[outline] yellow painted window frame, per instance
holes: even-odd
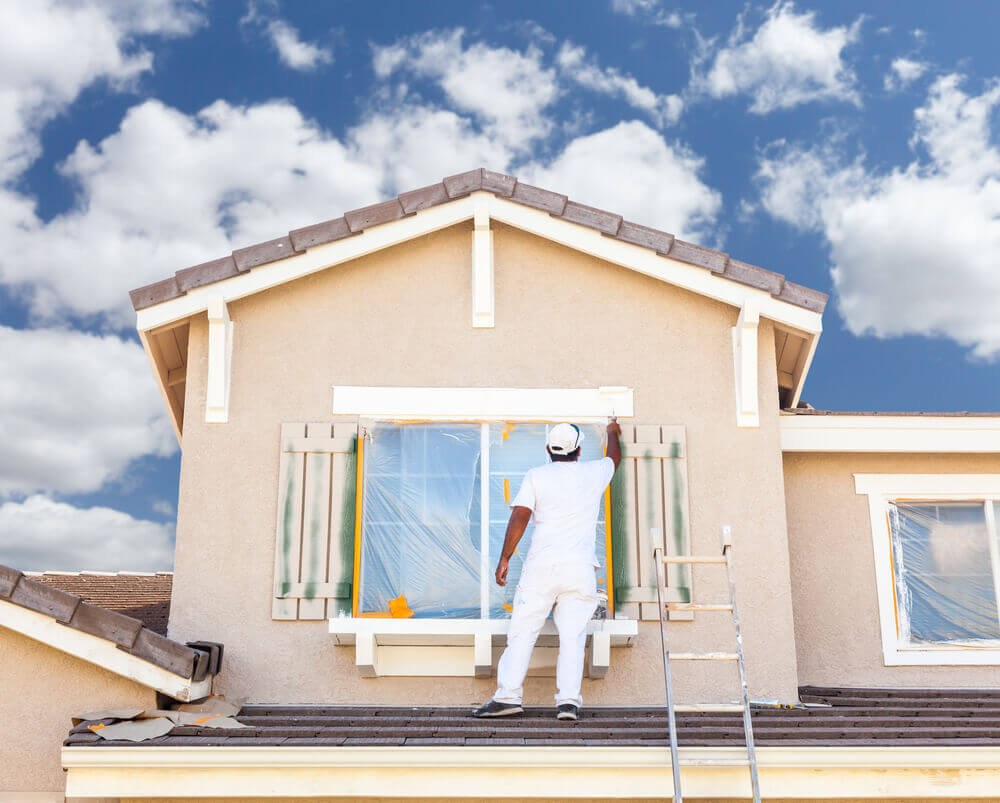
[[[352,590],[352,617],[377,616],[381,614],[367,614],[359,612],[359,597],[362,537],[363,508],[364,448],[365,438],[363,432],[359,432],[356,453],[356,484],[354,558]],[[607,610],[609,616],[614,617],[614,577],[612,528],[611,519],[611,488],[610,483],[604,494],[606,573],[606,589],[608,600]],[[388,422],[402,424],[442,423],[467,424],[471,423],[488,424],[504,423],[508,425],[530,423],[555,424],[554,420],[515,421],[473,420],[401,419]],[[603,454],[607,456],[606,445]]]

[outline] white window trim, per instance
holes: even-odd
[[[406,387],[333,386],[333,415],[353,415],[394,419],[467,420],[571,420],[581,423],[600,422],[612,416],[627,418],[634,416],[634,393],[631,388],[618,386],[579,389],[557,388],[463,388]]]
[[[901,644],[898,636],[892,570],[891,537],[888,520],[890,502],[897,498],[959,501],[988,499],[994,502],[987,505],[987,522],[996,528],[995,510],[1000,501],[1000,474],[854,474],[856,493],[868,496],[884,663],[888,666],[943,665],[966,665],[987,666],[1000,665],[1000,647],[991,646],[949,645],[913,647]],[[994,561],[995,580],[998,567]]]

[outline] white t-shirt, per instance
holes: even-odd
[[[595,461],[553,462],[528,471],[516,496],[511,503],[511,507],[519,506],[531,509],[535,525],[526,564],[534,567],[561,564],[581,563],[598,566],[595,554],[596,528],[604,493],[615,471],[614,460],[606,457]]]

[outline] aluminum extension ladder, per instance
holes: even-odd
[[[726,711],[742,711],[747,757],[754,803],[760,803],[760,793],[740,624],[736,600],[732,564],[732,544],[731,527],[723,526],[721,534],[721,554],[716,556],[665,556],[662,549],[657,548],[653,553],[657,574],[657,596],[663,652],[663,665],[668,715],[669,739],[673,785],[673,802],[681,803],[682,797],[675,712]],[[738,664],[742,704],[686,704],[678,705],[674,704],[671,670],[671,660],[713,660],[734,661]],[[735,632],[736,652],[684,653],[670,651],[667,636],[668,611],[727,611],[731,613]],[[665,602],[665,564],[725,564],[729,591],[729,603],[693,603]]]

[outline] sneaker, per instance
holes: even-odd
[[[578,719],[578,706],[571,704],[560,704],[558,707],[557,719],[562,720],[572,720],[574,721]]]
[[[523,707],[519,704],[509,704],[491,700],[480,707],[473,711],[472,716],[479,718],[493,718],[514,715],[523,713]]]

